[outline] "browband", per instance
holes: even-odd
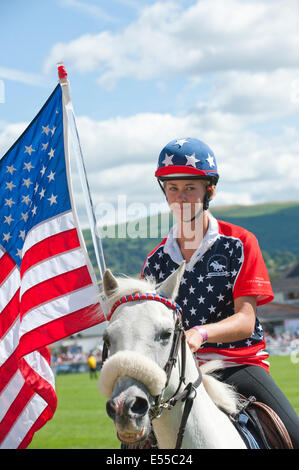
[[[122,304],[133,301],[146,300],[151,300],[158,301],[177,312],[181,311],[181,308],[176,302],[169,298],[155,293],[135,293],[130,295],[124,296],[117,300],[112,307],[107,317],[107,321],[111,321],[110,320],[116,308]]]

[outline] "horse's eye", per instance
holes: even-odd
[[[170,336],[171,338],[171,331],[167,330],[166,330],[162,332],[160,336],[160,338],[162,341],[166,341],[169,340]]]

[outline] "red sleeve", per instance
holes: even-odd
[[[257,296],[257,305],[262,305],[272,301],[274,297],[269,277],[257,239],[252,233],[248,232],[242,241],[243,243],[243,255],[241,261],[242,264],[235,282],[233,292],[234,299],[241,296],[253,295]]]

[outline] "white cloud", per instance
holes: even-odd
[[[158,2],[141,10],[139,17],[122,31],[114,33],[107,31],[96,34],[85,35],[67,43],[56,44],[52,49],[45,63],[45,70],[49,71],[59,59],[71,64],[80,71],[96,71],[99,75],[99,82],[107,86],[120,78],[127,77],[141,80],[176,76],[193,77],[208,73],[232,70],[257,71],[270,71],[279,68],[297,67],[299,56],[299,37],[297,21],[299,10],[299,5],[296,0],[274,1],[216,0],[202,0],[187,8],[183,8],[179,2]]]
[[[115,20],[116,19],[106,13],[105,10],[98,5],[93,4],[85,1],[73,0],[60,0],[60,4],[63,6],[72,8],[76,9],[81,12],[91,16],[94,17],[99,18],[104,21],[110,22],[114,22]]]
[[[46,87],[47,85],[47,78],[41,75],[29,73],[20,70],[3,67],[0,67],[0,78],[4,79],[18,82],[31,85],[38,86]]]
[[[268,72],[253,72],[235,71],[220,73],[214,76],[212,89],[210,95],[207,106],[211,109],[221,109],[222,112],[252,116],[253,120],[277,117],[293,114],[297,114],[299,110],[299,100],[295,99],[296,86],[299,75],[299,68],[292,69],[280,69]]]
[[[26,128],[28,124],[29,123],[19,123],[9,124],[4,122],[0,122],[0,160],[4,155],[14,143]]]

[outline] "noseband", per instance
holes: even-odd
[[[191,382],[186,385],[185,380],[186,360],[186,338],[182,322],[182,309],[178,304],[168,297],[153,293],[135,293],[121,298],[113,305],[107,318],[109,322],[116,308],[121,305],[128,302],[144,300],[154,300],[162,303],[176,312],[176,320],[173,341],[170,353],[169,358],[164,368],[167,377],[165,385],[160,395],[155,397],[155,401],[150,410],[150,417],[151,421],[160,417],[165,409],[169,410],[175,406],[177,402],[181,401],[185,403],[184,409],[179,429],[175,448],[180,450],[187,421],[189,415],[193,404],[193,401],[196,396],[196,388],[202,383],[202,373],[195,359],[198,372],[198,377],[195,382]],[[176,391],[172,397],[163,401],[163,396],[169,382],[171,376],[172,370],[176,363],[180,345],[181,347],[181,369],[179,383]],[[102,357],[102,365],[108,356],[108,346],[104,341]],[[186,386],[183,391],[179,392],[183,383]]]

